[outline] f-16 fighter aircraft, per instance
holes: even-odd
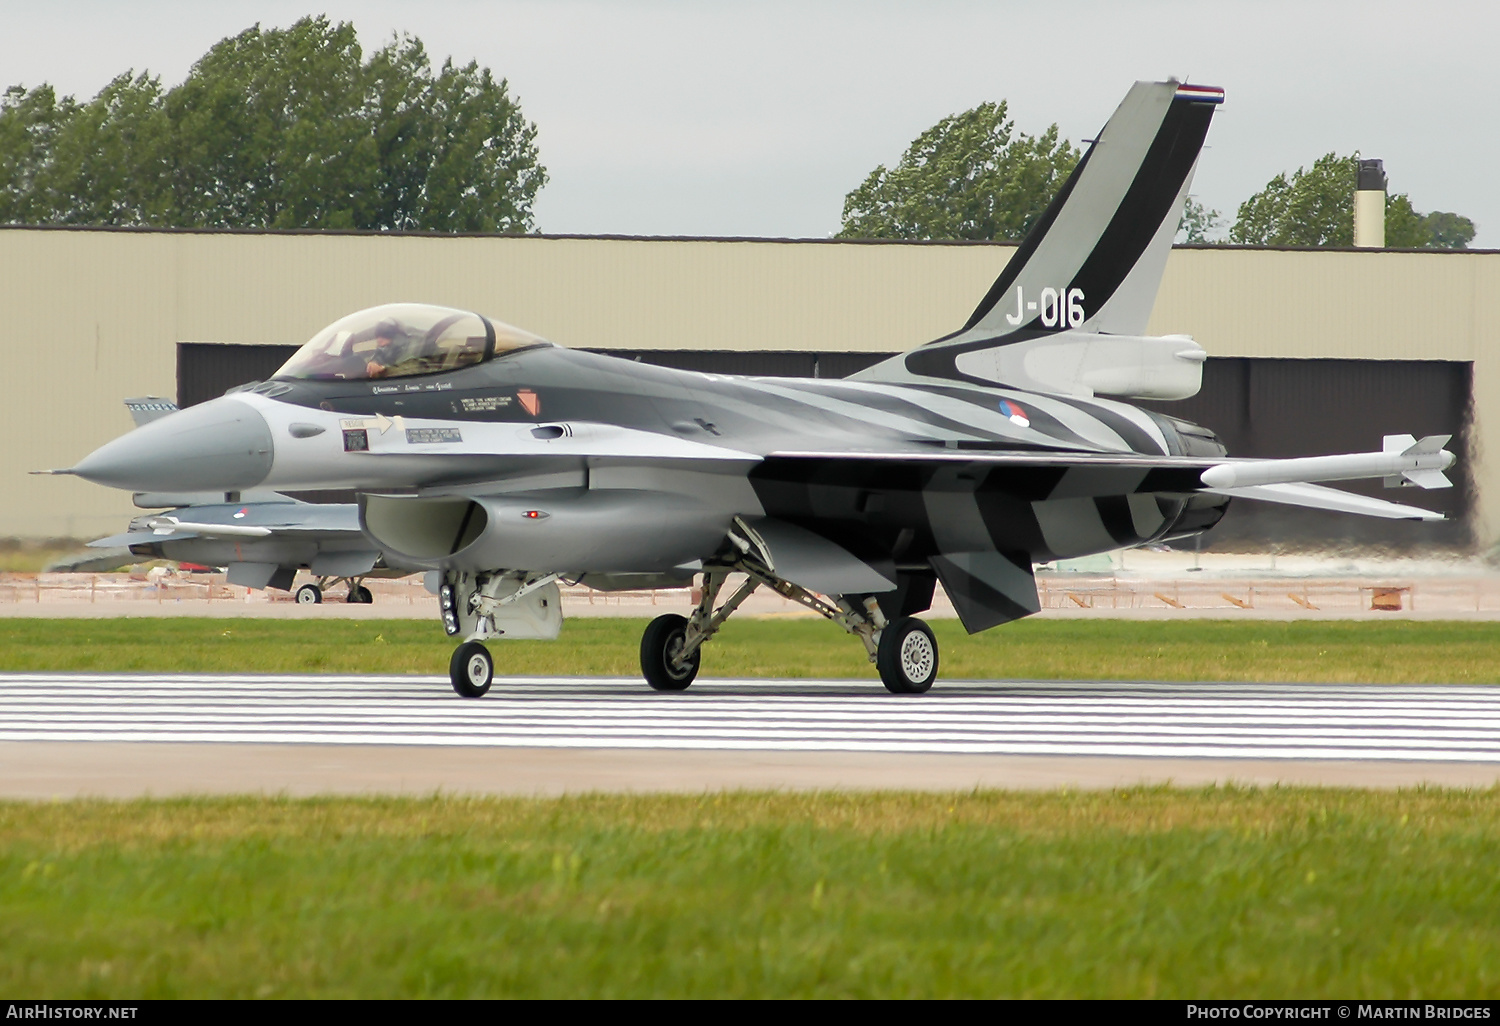
[[[757,587],[767,587],[824,615],[860,640],[890,692],[924,693],[938,676],[939,647],[921,619],[940,579],[967,630],[978,632],[1039,611],[1033,563],[1192,536],[1213,526],[1233,496],[1387,517],[1441,519],[1429,511],[1332,490],[1309,482],[1379,476],[1440,488],[1452,459],[1442,438],[1387,438],[1384,452],[1280,461],[1232,461],[1211,431],[1106,397],[1183,398],[1198,390],[1205,351],[1187,336],[1142,337],[1205,135],[1223,91],[1173,82],[1136,84],[960,330],[843,380],[740,378],[665,369],[567,349],[474,313],[421,305],[390,305],[350,315],[317,333],[269,382],[163,418],[93,452],[72,471],[95,482],[133,489],[357,488],[362,527],[386,554],[441,570],[441,612],[447,633],[461,639],[450,664],[457,693],[482,696],[493,682],[492,639],[556,636],[561,621],[556,583],[561,578],[605,589],[700,582],[701,600],[690,616],[661,615],[643,633],[640,664],[648,684],[661,691],[685,690],[697,676],[703,646]]]

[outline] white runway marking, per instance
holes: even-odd
[[[457,698],[444,678],[323,676],[173,676],[98,674],[4,674],[0,676],[0,741],[109,741],[285,743],[952,753],[956,754],[1142,756],[1199,758],[1371,759],[1500,762],[1500,688],[1448,686],[945,682],[926,696],[890,696],[876,682],[708,680],[681,694],[655,694],[637,680],[614,678],[508,678],[479,701]]]

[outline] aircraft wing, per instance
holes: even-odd
[[[1430,436],[1419,441],[1407,436],[1387,436],[1382,452],[1282,459],[1236,460],[1123,453],[1024,452],[999,453],[946,449],[923,452],[775,452],[766,461],[825,463],[827,478],[845,477],[863,462],[869,469],[869,485],[886,476],[892,466],[940,463],[979,472],[1012,467],[1020,473],[1022,489],[1042,492],[1028,497],[1054,499],[1086,494],[1203,493],[1392,519],[1445,520],[1441,513],[1328,488],[1312,482],[1384,478],[1388,485],[1408,484],[1427,489],[1452,487],[1442,472],[1454,463],[1454,455],[1443,448],[1451,436]],[[1026,470],[1053,472],[1049,475],[1025,474]]]

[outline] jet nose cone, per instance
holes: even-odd
[[[231,397],[223,397],[169,415],[145,425],[97,449],[72,468],[77,475],[96,483],[133,491],[209,491],[249,489],[268,476],[274,458],[271,430],[262,416],[249,405]]]

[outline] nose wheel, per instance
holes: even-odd
[[[462,643],[454,652],[450,661],[450,679],[456,694],[466,698],[479,698],[486,694],[492,683],[494,672],[493,657],[485,645],[476,641]]]

